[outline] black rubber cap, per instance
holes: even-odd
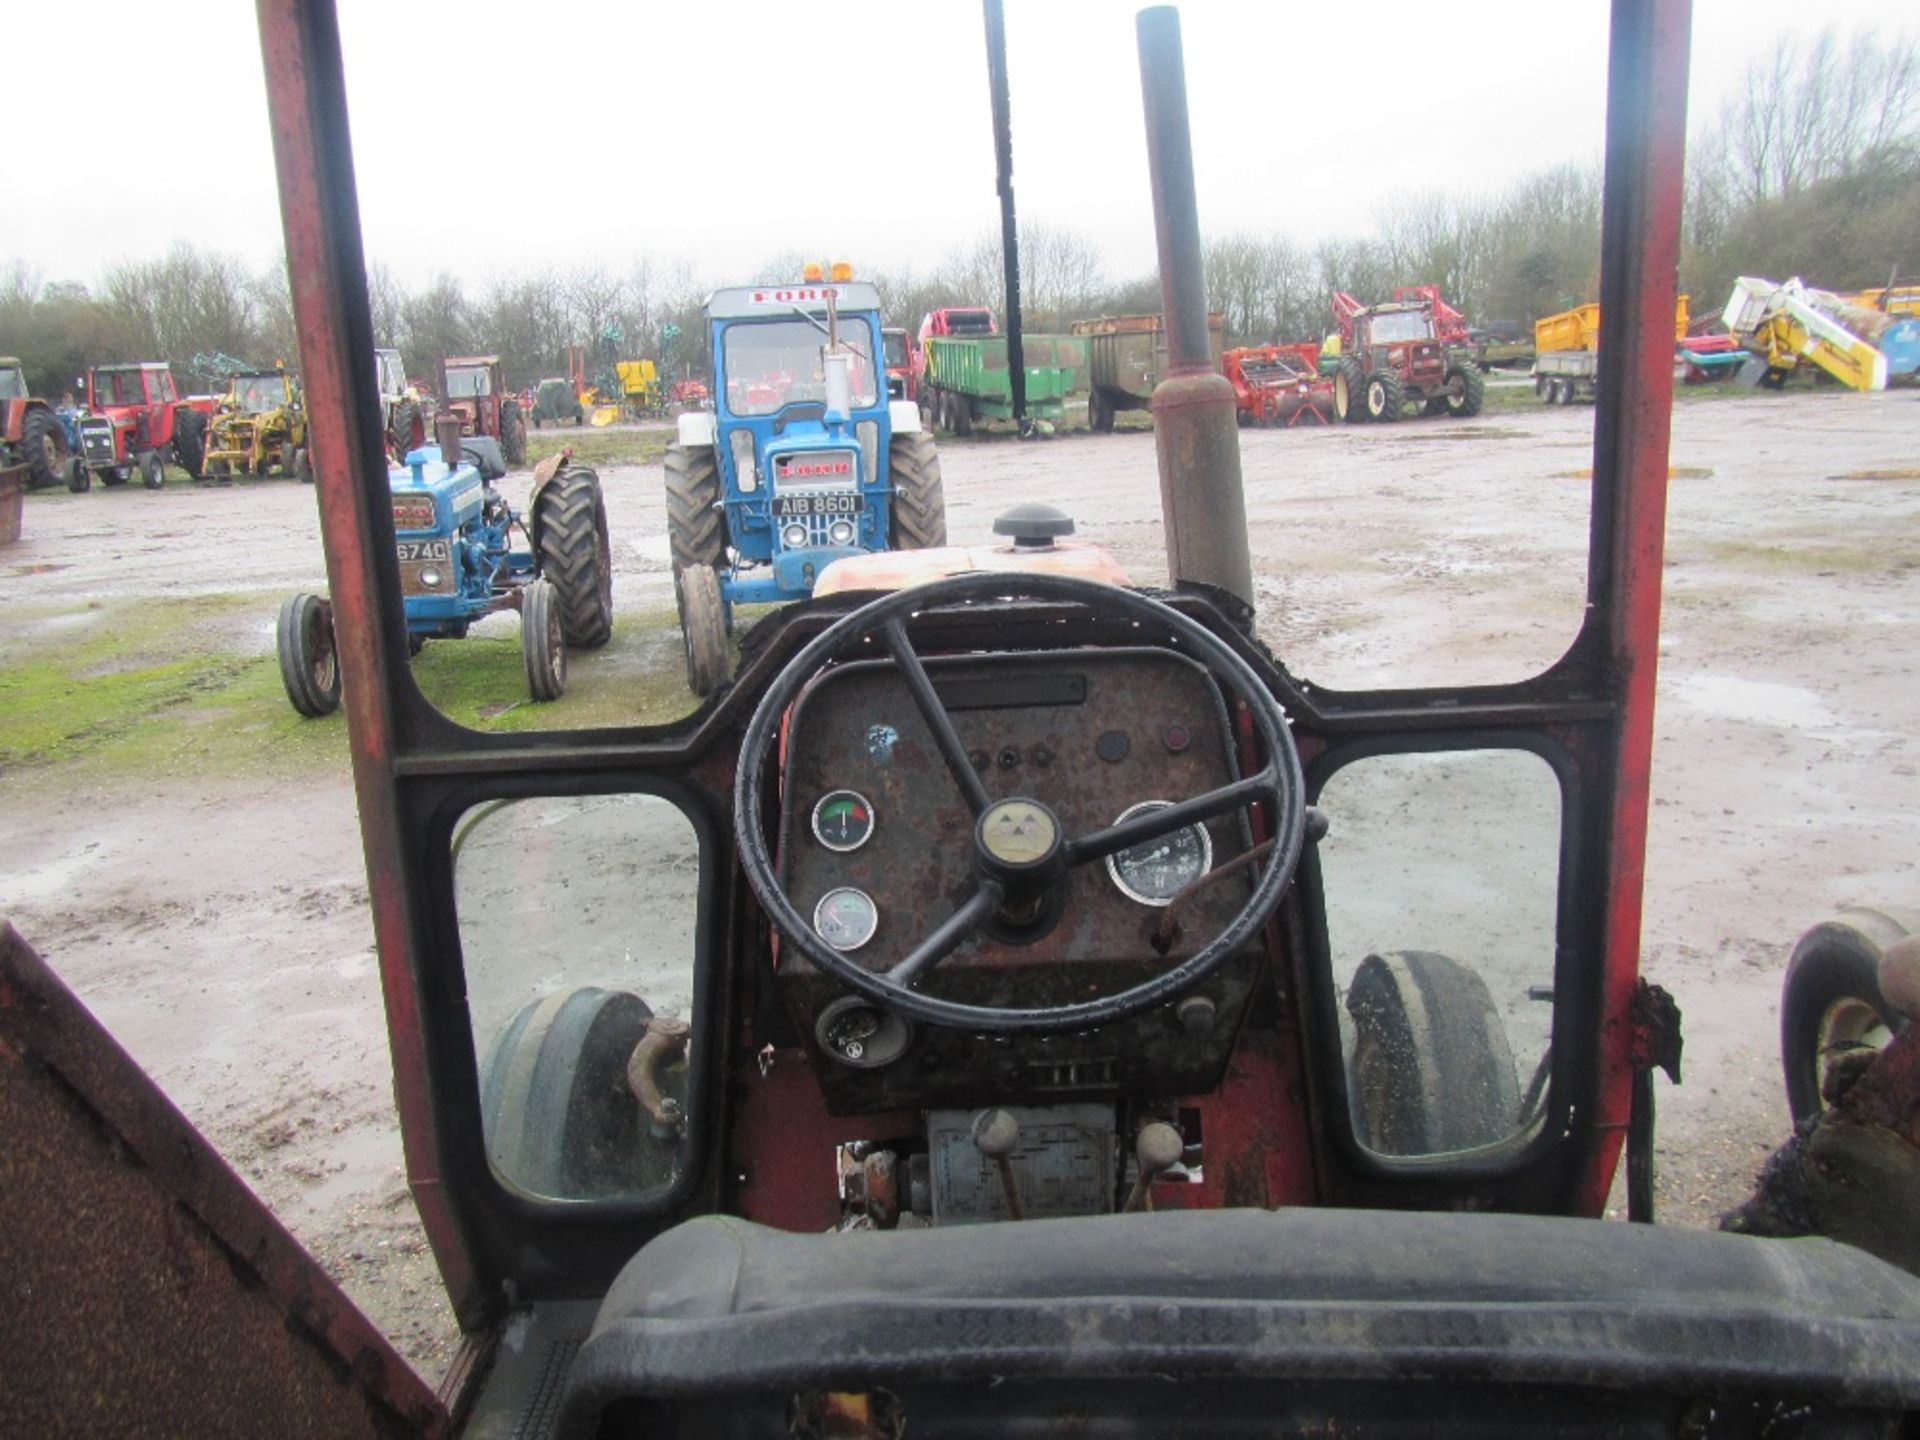
[[[1017,548],[1049,546],[1054,539],[1074,533],[1074,523],[1071,517],[1058,508],[1038,502],[1031,502],[1015,506],[996,518],[993,524],[994,533],[1012,538]]]

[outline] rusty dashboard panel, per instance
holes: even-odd
[[[975,889],[973,820],[898,672],[888,660],[840,665],[818,677],[793,708],[783,762],[778,868],[789,897],[829,941],[870,970],[886,970],[959,907]],[[1166,650],[1139,648],[929,658],[927,672],[990,796],[1035,798],[1054,810],[1069,837],[1101,829],[1139,805],[1183,800],[1238,778],[1232,732],[1221,694],[1203,668]],[[1209,1090],[1217,1084],[1259,962],[1255,946],[1177,1002],[1087,1034],[991,1040],[933,1027],[913,1027],[903,1053],[884,1064],[849,1067],[819,1045],[821,1016],[846,990],[789,949],[778,961],[778,993],[792,1021],[820,1050],[829,1105],[841,1113],[1018,1097],[1046,1104],[1071,1097],[1158,1096]],[[1179,907],[1178,924],[1164,952],[1154,941],[1169,897],[1200,872],[1221,867],[1249,848],[1245,816],[1230,814],[1145,848],[1117,866],[1102,861],[1071,870],[1051,927],[1019,944],[983,931],[964,943],[918,983],[926,992],[983,1006],[1028,1007],[1073,1003],[1139,983],[1188,957],[1224,928],[1248,897],[1250,869],[1206,886]]]

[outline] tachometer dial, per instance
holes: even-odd
[[[1202,824],[1196,823],[1108,856],[1105,864],[1118,890],[1139,903],[1155,907],[1169,905],[1179,892],[1212,868],[1211,838]],[[1150,799],[1130,807],[1115,820],[1116,824],[1145,813],[1170,808],[1172,802]]]
[[[858,850],[873,835],[875,820],[873,808],[863,795],[848,789],[837,789],[823,796],[814,807],[811,820],[813,834],[822,846],[834,852],[844,853]]]
[[[842,952],[857,950],[871,940],[877,928],[878,914],[875,902],[864,892],[854,887],[840,887],[827,892],[816,905],[813,917],[814,929],[827,944]]]

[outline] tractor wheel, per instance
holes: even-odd
[[[889,479],[893,490],[889,542],[891,550],[921,550],[947,544],[943,484],[934,437],[922,432],[892,435],[888,458]]]
[[[57,485],[67,478],[68,449],[65,434],[56,415],[46,408],[33,408],[23,416],[21,431],[21,447],[27,470],[29,488],[38,489]]]
[[[1479,366],[1470,359],[1461,358],[1449,365],[1446,374],[1446,390],[1444,401],[1447,412],[1454,418],[1470,418],[1479,414],[1484,401],[1485,377]]]
[[[1826,1094],[1831,1073],[1868,1060],[1906,1024],[1883,996],[1878,974],[1885,949],[1920,928],[1920,915],[1897,910],[1855,909],[1809,929],[1794,947],[1785,978],[1781,1010],[1782,1059],[1788,1103],[1797,1127],[1818,1116],[1833,1097]]]
[[[563,695],[566,687],[567,650],[558,597],[552,585],[544,579],[535,579],[522,589],[520,599],[523,659],[530,693],[536,701],[552,701]]]
[[[1401,419],[1405,408],[1405,390],[1398,376],[1390,371],[1377,371],[1368,377],[1363,396],[1363,408],[1368,420],[1374,422],[1391,422]]]
[[[721,503],[721,479],[713,447],[668,445],[664,463],[666,501],[672,568],[676,574],[693,565],[719,566],[724,558],[727,534]]]
[[[310,594],[298,593],[288,598],[279,611],[276,633],[280,674],[290,702],[299,713],[312,719],[334,713],[340,702],[340,677],[329,601]]]
[[[732,668],[719,577],[709,565],[695,564],[676,575],[676,596],[683,635],[689,687],[698,696],[704,698],[730,681]]]
[[[1336,417],[1344,423],[1363,423],[1368,417],[1364,401],[1366,382],[1364,367],[1357,358],[1342,358],[1336,369],[1334,380],[1334,406]]]
[[[427,642],[427,637],[409,632],[408,637],[408,654],[410,659],[418,656],[423,650]]]
[[[500,442],[504,458],[509,466],[519,468],[526,463],[526,429],[523,415],[517,403],[507,402],[502,406]]]
[[[391,412],[390,444],[396,460],[404,465],[407,454],[413,449],[413,435],[420,422],[420,411],[417,403],[410,399],[402,399],[395,403]]]
[[[585,987],[528,1001],[488,1047],[480,1078],[483,1136],[488,1159],[496,1173],[514,1189],[548,1199],[581,1200],[640,1194],[669,1184],[676,1170],[675,1147],[651,1139],[646,1118],[626,1081],[627,1066],[653,1015],[643,1000],[630,993]]]
[[[1090,389],[1088,399],[1088,420],[1090,432],[1104,434],[1113,431],[1115,412],[1113,406],[1106,400],[1097,387]]]
[[[141,454],[138,461],[138,467],[144,487],[152,491],[162,489],[165,484],[164,463],[158,451],[150,450]]]
[[[65,468],[65,482],[69,492],[77,494],[87,492],[92,488],[93,473],[83,464],[77,455],[69,455]]]
[[[200,478],[204,464],[207,418],[202,412],[189,408],[176,409],[174,421],[173,451],[175,462],[194,479]]]
[[[538,537],[539,574],[553,586],[567,643],[578,648],[598,648],[610,639],[613,618],[611,553],[606,509],[596,471],[586,467],[569,467],[559,471],[535,498],[533,531]]]
[[[1436,952],[1401,951],[1370,955],[1361,963],[1345,1000],[1355,1028],[1348,1066],[1349,1101],[1357,1138],[1373,1152],[1391,1156],[1419,1156],[1473,1149],[1507,1139],[1520,1124],[1520,1094],[1508,1040],[1485,982],[1473,971]]]
[[[950,421],[951,432],[957,437],[964,438],[970,435],[973,425],[973,414],[971,398],[956,394],[948,397],[951,408]]]
[[[584,426],[586,419],[586,412],[584,408],[576,403],[573,414],[573,424],[577,427]]]
[[[130,467],[122,466],[109,466],[98,469],[96,473],[104,487],[115,488],[126,485],[130,477]]]

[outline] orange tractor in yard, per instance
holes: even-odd
[[[1021,505],[995,525],[1002,543],[845,559],[742,637],[738,675],[673,725],[487,734],[448,723],[411,683],[393,516],[373,406],[366,281],[335,14],[316,0],[259,3],[354,773],[409,1186],[466,1342],[438,1390],[417,1377],[12,931],[0,931],[0,1201],[9,1290],[0,1414],[9,1431],[274,1434],[701,1437],[1649,1435],[1702,1440],[1910,1435],[1920,1414],[1920,1280],[1855,1248],[1607,1221],[1623,1156],[1630,1220],[1652,1220],[1655,1070],[1679,1076],[1679,1012],[1638,970],[1660,610],[1689,23],[1686,0],[1614,0],[1600,289],[1613,327],[1595,428],[1587,605],[1565,656],[1516,684],[1352,691],[1307,684],[1258,638],[1232,387],[1212,369],[1177,17],[1160,7],[1138,17],[1169,366],[1153,403],[1171,587],[1132,589],[1056,510]],[[1894,1090],[1919,1047],[1903,1034],[1870,1072]]]
[[[506,388],[499,356],[447,357],[441,364],[441,397],[444,410],[459,414],[463,437],[489,437],[497,442],[506,465],[515,468],[526,464],[526,420],[518,395]]]
[[[1335,415],[1347,422],[1392,422],[1414,413],[1466,418],[1479,414],[1484,398],[1485,377],[1470,350],[1464,319],[1441,299],[1435,287],[1401,287],[1392,302],[1368,307],[1346,292],[1335,292],[1331,302],[1338,334],[1338,359],[1333,378]]]

